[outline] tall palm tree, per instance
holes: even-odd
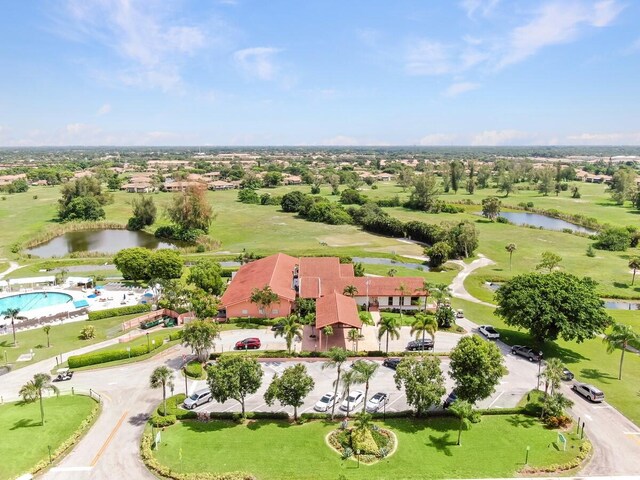
[[[363,404],[363,413],[367,412],[366,411],[366,406],[370,381],[373,377],[379,368],[379,364],[371,361],[358,360],[354,363],[352,371],[355,372],[355,383],[365,383],[365,392]]]
[[[558,358],[554,358],[547,360],[545,368],[541,375],[545,380],[545,397],[547,394],[549,387],[551,387],[551,395],[553,395],[556,389],[558,389],[562,381],[563,367],[562,361]]]
[[[39,373],[34,375],[33,379],[22,386],[19,392],[25,402],[32,402],[39,398],[41,418],[41,425],[44,425],[45,422],[43,400],[43,393],[48,390],[49,390],[59,395],[59,389],[51,383],[51,376],[44,373]]]
[[[386,344],[385,353],[389,354],[388,353],[389,347],[389,338],[400,339],[400,328],[399,323],[395,317],[387,316],[383,316],[381,320],[378,325],[378,340],[380,341],[382,337],[386,335]]]
[[[358,345],[360,334],[360,333],[357,328],[353,328],[348,331],[347,337],[349,341],[350,340],[355,347],[355,352],[359,351],[358,350]]]
[[[50,348],[50,340],[49,333],[50,335],[51,326],[47,325],[43,327],[43,332],[46,334],[47,338],[47,348]]]
[[[629,260],[628,266],[633,269],[632,286],[634,285],[635,278],[637,269],[640,269],[640,258],[636,257],[634,257]]]
[[[473,406],[468,402],[464,400],[457,400],[452,403],[449,409],[453,414],[459,418],[459,431],[457,445],[461,445],[461,432],[464,425],[470,425],[469,420],[473,413]]]
[[[623,363],[625,351],[631,341],[640,342],[640,336],[638,333],[634,332],[632,327],[628,325],[617,323],[615,323],[611,329],[610,333],[605,336],[603,340],[607,345],[607,353],[613,353],[617,348],[621,349],[621,356],[619,368],[619,375],[618,379],[621,380]]]
[[[423,313],[417,313],[411,327],[410,335],[416,335],[416,340],[421,334],[422,341],[424,342],[425,337],[426,333],[430,335],[435,346],[435,334],[438,329],[438,324],[436,318],[432,315],[427,315]]]
[[[299,321],[299,317],[295,314],[291,314],[284,319],[281,324],[282,328],[275,332],[275,337],[282,337],[285,339],[288,353],[291,353],[291,346],[295,337],[302,338],[302,332],[301,325]]]
[[[399,292],[400,296],[399,302],[400,310],[400,318],[402,322],[403,307],[404,305],[404,300],[405,296],[411,292],[409,288],[403,283],[401,283],[395,290]]]
[[[426,280],[423,280],[423,284],[421,290],[425,292],[425,298],[424,307],[423,311],[426,311],[428,300],[432,295],[431,293],[432,285],[431,283]]]
[[[150,384],[151,388],[162,388],[163,394],[163,403],[164,415],[168,414],[167,413],[166,404],[166,387],[168,386],[173,390],[173,373],[168,367],[164,366],[160,366],[155,369],[152,373],[150,379]]]
[[[351,297],[354,297],[358,292],[358,288],[353,285],[348,285],[344,287],[343,291],[343,295]]]
[[[337,377],[334,383],[334,399],[337,398],[337,393],[340,383],[342,366],[349,356],[345,349],[338,347],[332,347],[327,353],[328,359],[322,364],[322,369],[331,368],[337,368]],[[335,409],[335,400],[333,406],[332,404],[331,419],[334,419]]]
[[[342,385],[343,391],[343,398],[348,399],[350,392],[351,386],[357,383],[356,374],[355,370],[348,370],[343,373],[340,383]],[[347,404],[346,416],[348,417],[349,413],[349,408],[350,406],[348,401]],[[336,380],[336,385],[338,384]]]
[[[512,257],[514,250],[515,252],[517,248],[515,243],[509,243],[509,244],[505,246],[505,250],[509,253],[509,260],[510,270],[511,272],[512,264]]]
[[[21,309],[15,308],[9,308],[2,312],[4,319],[10,319],[12,327],[13,335],[13,347],[17,346],[16,334],[15,327],[15,320],[17,319]]]
[[[436,299],[437,306],[443,305],[445,298],[452,296],[451,295],[451,291],[448,285],[444,284],[433,284],[431,292],[432,296]]]

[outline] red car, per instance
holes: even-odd
[[[261,342],[259,338],[253,337],[251,338],[247,338],[239,341],[235,343],[235,348],[239,350],[254,349],[259,349],[261,346]]]

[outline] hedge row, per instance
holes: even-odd
[[[242,413],[234,412],[209,412],[210,419],[215,420],[231,420],[239,422],[244,419],[281,420],[289,420],[289,415],[285,412],[246,412],[243,418]]]
[[[176,472],[170,468],[166,467],[158,462],[154,455],[152,450],[153,440],[151,433],[147,432],[143,436],[141,443],[141,456],[145,464],[151,471],[156,473],[162,478],[166,478],[174,480],[256,480],[256,477],[248,473],[242,472],[233,472],[221,474],[205,473],[189,473],[185,474]]]
[[[295,352],[290,353],[285,350],[249,351],[239,350],[244,355],[257,358],[327,358],[328,352],[310,351]],[[388,354],[382,351],[361,351],[359,352],[349,352],[349,357],[372,357],[376,358],[391,357],[419,356],[422,352],[416,351],[389,352]],[[223,356],[234,355],[236,352],[216,352],[209,355],[210,360],[216,360]],[[427,349],[426,354],[438,356],[448,356],[449,352],[433,352]]]
[[[78,368],[86,366],[99,364],[141,356],[161,347],[163,343],[159,342],[151,345],[149,350],[147,345],[142,345],[131,347],[129,351],[125,348],[114,350],[70,356],[68,359],[69,368]]]
[[[139,313],[144,313],[150,311],[152,305],[146,304],[136,304],[138,305],[133,305],[114,308],[96,311],[89,312],[88,316],[88,320],[91,321],[120,316]]]
[[[43,460],[36,464],[30,471],[33,475],[46,468],[54,461],[62,455],[75,444],[94,422],[100,412],[100,404],[96,402],[96,404],[90,413],[80,425],[76,431],[51,454],[51,461],[47,460]]]
[[[193,419],[197,418],[197,412],[180,408],[180,406],[184,401],[187,395],[183,394],[178,394],[167,398],[166,402],[167,406],[167,410],[165,415],[163,402],[161,402],[156,411],[156,414],[160,416],[173,416],[178,420]]]

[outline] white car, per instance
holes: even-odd
[[[364,392],[360,390],[356,390],[351,392],[350,392],[349,396],[343,401],[340,407],[341,410],[350,412],[357,408],[359,404],[361,404],[364,398]]]
[[[388,403],[389,399],[388,393],[378,392],[369,399],[366,405],[366,411],[370,413],[377,412],[381,408]]]
[[[491,326],[489,325],[483,325],[479,327],[479,332],[483,335],[488,339],[495,340],[500,338],[500,334]]]
[[[604,394],[601,390],[594,386],[589,384],[583,383],[577,383],[572,386],[572,388],[575,392],[581,395],[591,401],[599,403],[604,401]]]
[[[336,397],[333,392],[328,392],[322,396],[320,400],[314,405],[314,410],[321,412],[327,412],[331,407],[342,399],[339,393]]]

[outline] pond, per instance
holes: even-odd
[[[97,252],[109,254],[116,253],[122,249],[134,247],[142,247],[150,249],[167,248],[175,248],[179,245],[165,240],[160,240],[147,232],[111,229],[91,230],[68,232],[35,247],[28,249],[27,253],[44,258],[61,257],[71,253],[80,252]]]
[[[501,212],[500,216],[517,225],[529,225],[555,231],[562,231],[566,229],[569,229],[575,232],[585,233],[590,235],[597,233],[596,231],[583,227],[574,224],[563,220],[554,218],[539,214],[527,212]]]
[[[371,257],[353,257],[352,259],[354,263],[372,264],[379,265],[386,265],[398,267],[402,267],[422,271],[428,271],[429,269],[427,265],[425,265],[414,263],[405,263],[392,260],[387,258]]]

